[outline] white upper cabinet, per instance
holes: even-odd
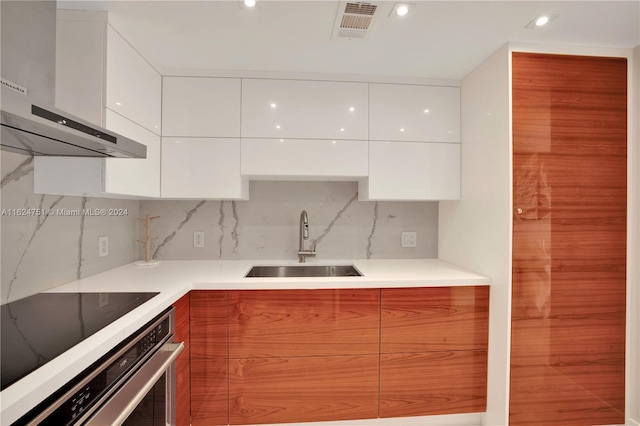
[[[437,142],[460,143],[460,89],[456,87],[385,84],[378,84],[370,83],[369,88],[369,140],[420,142]]]
[[[242,164],[241,168],[242,174],[253,179],[298,179],[305,180],[328,179],[354,180],[368,175],[368,142],[356,140],[333,140],[267,139],[242,139],[241,150]]]
[[[360,181],[359,186],[359,200],[405,200],[409,201],[420,200],[456,200],[460,198],[460,144],[446,143],[425,143],[386,141],[370,141],[369,146],[369,177]]]
[[[338,139],[368,140],[368,83],[316,81],[257,79],[242,79],[242,138]]]
[[[198,137],[240,137],[240,124],[241,80],[233,78],[178,77],[163,77],[163,84],[162,106],[163,114],[163,136]]]
[[[108,25],[106,14],[98,12],[58,11],[56,42],[56,106],[67,112],[132,139],[147,146],[147,159],[101,159],[46,157],[37,158],[35,169],[35,191],[41,193],[123,198],[160,197],[161,76],[120,35]]]
[[[236,138],[182,138],[168,137],[162,139],[162,198],[193,199],[248,199],[248,181],[240,177],[240,140]]]
[[[111,26],[107,26],[106,59],[106,107],[155,133],[160,135],[161,117],[161,93],[162,79],[159,73],[124,39],[111,27]]]

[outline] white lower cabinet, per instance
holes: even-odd
[[[34,193],[86,196],[108,198],[132,198],[145,197],[154,198],[160,196],[160,137],[133,122],[106,108],[106,128],[143,144],[147,146],[147,159],[121,159],[45,157],[36,156],[34,170]]]
[[[161,193],[162,198],[187,199],[248,199],[249,194],[248,181],[240,175],[240,138],[162,138],[162,160]]]
[[[425,143],[403,142],[369,141],[369,179],[362,179],[359,184],[359,200],[405,200],[409,201],[428,200],[456,200],[460,198],[460,144],[450,143]]]
[[[290,179],[311,180],[324,179],[355,180],[368,175],[368,141],[342,140],[277,139],[245,139],[241,141],[241,174],[252,179]]]

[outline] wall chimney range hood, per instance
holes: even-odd
[[[3,88],[0,116],[1,132],[0,144],[2,149],[14,152],[43,156],[135,158],[146,158],[146,146],[113,132],[100,127],[55,108],[31,103],[27,97],[20,95],[16,95]]]

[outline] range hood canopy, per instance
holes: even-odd
[[[30,102],[28,98],[22,95],[10,93],[3,86],[2,103],[0,114],[1,133],[0,144],[3,150],[41,156],[94,157],[146,158],[146,146],[111,131],[107,130],[53,107],[43,106]]]

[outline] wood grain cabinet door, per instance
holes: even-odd
[[[191,370],[191,421],[193,426],[205,426],[228,425],[228,336],[227,331],[228,307],[228,295],[226,291],[192,291],[190,296]]]
[[[342,289],[338,290],[305,290],[229,291],[230,368],[229,383],[230,424],[246,424],[319,421],[375,418],[378,414],[380,289]]]
[[[379,349],[379,289],[342,289],[338,290],[293,290],[229,291],[229,322],[230,358],[275,357],[358,354],[377,354]]]
[[[483,286],[451,287],[382,289],[381,304],[380,404],[380,417],[394,417],[477,412],[486,411],[489,287]]]

